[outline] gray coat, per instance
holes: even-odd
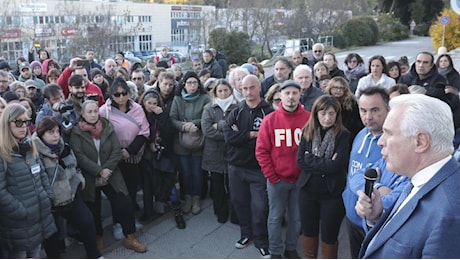
[[[54,206],[63,206],[69,204],[74,200],[78,187],[82,182],[82,189],[86,181],[77,167],[77,162],[74,153],[70,149],[67,143],[65,146],[62,137],[60,143],[61,147],[59,155],[52,152],[50,148],[34,133],[33,138],[32,139],[39,153],[52,187],[55,197]],[[65,148],[67,150],[65,155],[62,154]],[[58,162],[61,161],[65,168]]]
[[[53,192],[49,184],[49,179],[39,158],[34,158],[30,150],[25,158],[20,154],[12,152],[12,162],[7,162],[0,158],[0,238],[6,245],[10,251],[26,251],[35,248],[41,244],[43,240],[49,237],[57,231],[51,211],[52,202],[54,198]]]
[[[206,94],[202,93],[198,98],[192,101],[184,101],[183,96],[175,96],[171,107],[170,116],[174,128],[180,132],[185,122],[186,121],[194,123],[199,129],[201,132],[202,124],[202,116],[203,110],[205,105],[210,102],[210,97]],[[202,149],[195,151],[189,150],[181,145],[179,141],[179,136],[178,133],[174,139],[174,143],[173,148],[175,153],[179,155],[191,155],[198,156],[202,155]],[[184,115],[186,120],[184,121]]]
[[[112,170],[112,175],[108,182],[117,192],[121,192],[128,196],[128,192],[124,180],[118,167],[118,164],[122,158],[121,153],[121,147],[113,127],[106,119],[101,117],[100,119],[103,125],[103,129],[100,140],[99,152],[97,150],[92,137],[89,132],[82,131],[77,125],[73,128],[70,140],[70,144],[76,156],[78,165],[82,171],[82,173],[86,180],[86,184],[83,190],[83,199],[86,201],[94,202],[95,198],[96,184],[95,186],[96,177],[100,175],[101,170],[105,168]],[[98,157],[100,160],[100,166],[98,163]]]
[[[204,170],[218,173],[227,173],[226,148],[223,131],[223,128],[225,124],[225,120],[232,110],[239,106],[236,104],[232,104],[225,112],[216,104],[209,103],[204,108],[202,118],[202,128],[205,138],[205,142],[202,161],[202,167]],[[217,129],[213,128],[213,123],[217,123]]]

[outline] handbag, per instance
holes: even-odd
[[[203,133],[201,129],[197,130],[199,131],[193,132],[179,132],[179,141],[182,146],[189,150],[196,151],[196,150],[200,150],[204,145],[204,141],[205,139]],[[182,109],[182,121],[187,122],[186,118],[185,117],[185,101],[181,100],[180,101]]]
[[[204,145],[204,136],[201,130],[201,128],[199,131],[193,132],[180,132],[179,135],[179,140],[181,145],[186,148],[193,151],[201,149]]]

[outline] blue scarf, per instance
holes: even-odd
[[[183,99],[186,101],[193,101],[197,99],[200,95],[200,91],[198,90],[195,92],[191,94],[189,94],[184,90],[182,90],[181,94]]]

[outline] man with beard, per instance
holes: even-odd
[[[257,140],[256,147],[256,157],[264,175],[267,180],[267,190],[269,205],[268,225],[269,249],[272,258],[282,258],[283,248],[285,258],[292,259],[299,258],[296,251],[298,238],[300,233],[300,219],[298,195],[299,191],[296,183],[300,175],[301,170],[297,164],[297,149],[301,139],[302,129],[310,117],[310,112],[306,111],[300,103],[301,90],[301,86],[293,80],[287,80],[281,86],[281,102],[278,108],[272,113],[265,117],[262,123]],[[282,221],[287,209],[288,217],[286,234],[284,244],[282,237]]]
[[[104,71],[104,78],[108,81],[109,85],[110,86],[113,82],[116,76],[117,72],[118,69],[117,64],[114,59],[107,59],[104,64],[103,73]]]
[[[85,91],[86,91],[85,95],[89,98],[98,102],[98,106],[102,106],[105,102],[101,89],[96,85],[90,82],[88,76],[86,69],[83,67],[78,65],[78,60],[82,60],[79,58],[71,59],[69,66],[63,71],[59,77],[57,82],[62,88],[65,97],[68,98],[69,94],[70,87],[68,83],[70,79],[71,75],[79,75],[83,77],[85,84]]]

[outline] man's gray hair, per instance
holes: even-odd
[[[311,68],[307,65],[303,64],[300,64],[294,69],[293,76],[295,78],[297,74],[301,71],[308,71],[311,76],[312,76],[312,72]]]
[[[398,96],[390,100],[390,111],[396,107],[400,106],[404,109],[403,116],[401,121],[400,130],[404,136],[409,137],[415,136],[421,132],[429,134],[431,143],[430,144],[432,151],[438,153],[447,153],[452,154],[453,150],[453,141],[455,133],[452,110],[448,104],[438,99],[421,94],[408,94]]]

